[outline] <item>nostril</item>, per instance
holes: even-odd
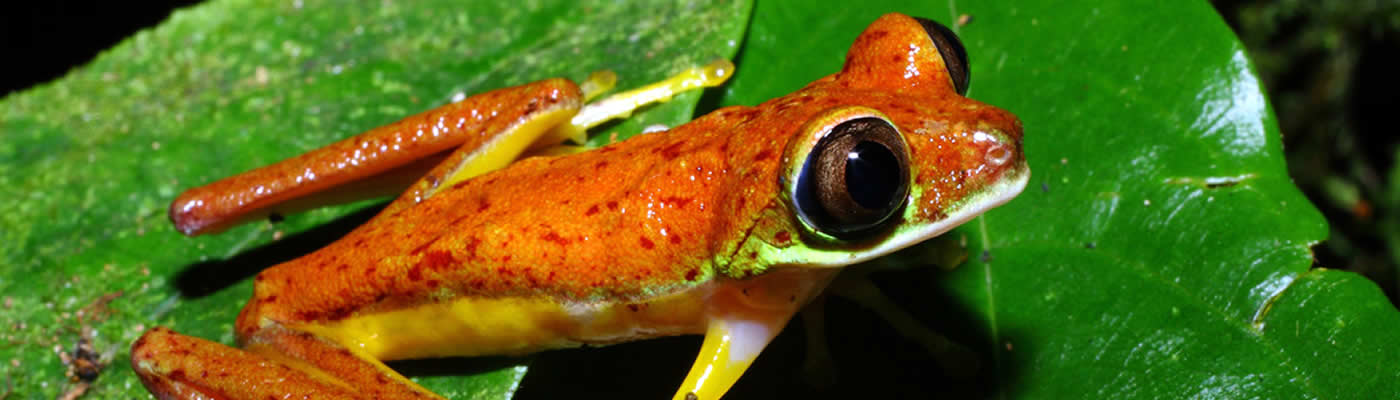
[[[1012,157],[1012,151],[1005,146],[999,145],[995,145],[987,150],[985,154],[985,161],[993,166],[1000,166],[1006,163]]]

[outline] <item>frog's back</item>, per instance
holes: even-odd
[[[518,351],[632,339],[644,325],[647,336],[701,332],[700,303],[715,275],[711,255],[721,243],[715,229],[727,161],[722,156],[718,134],[689,137],[669,133],[645,135],[594,151],[565,156],[528,158],[503,169],[444,188],[423,202],[383,214],[324,249],[262,272],[256,279],[255,294],[239,319],[239,334],[250,335],[265,321],[343,327],[378,317],[374,324],[404,324],[409,315],[435,312],[454,307],[479,315],[529,313],[539,320],[528,323],[562,331],[551,342]],[[502,323],[478,316],[476,324]],[[591,319],[591,327],[576,324]],[[637,313],[629,318],[615,313]],[[509,333],[497,327],[494,333]]]

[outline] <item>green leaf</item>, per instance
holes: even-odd
[[[920,348],[905,340],[889,346],[889,329],[850,329],[867,333],[835,344],[839,371],[857,378],[848,395],[890,392],[907,397],[930,397],[935,393],[1035,398],[1396,398],[1400,393],[1400,316],[1371,282],[1350,273],[1310,269],[1310,246],[1325,238],[1326,223],[1287,177],[1276,124],[1244,49],[1206,2],[1079,2],[1020,1],[1013,4],[949,1],[915,5],[879,1],[854,7],[805,8],[759,3],[735,80],[727,88],[724,104],[756,104],[838,69],[851,38],[877,15],[894,10],[951,23],[965,14],[972,21],[958,30],[972,59],[971,97],[1008,109],[1023,118],[1033,181],[1022,196],[952,234],[967,240],[973,261],[950,273],[904,274],[883,283],[910,293],[903,296],[928,323],[984,354],[983,369],[975,380],[939,380],[931,365],[904,361]],[[857,347],[859,353],[842,362],[841,347]]]
[[[281,225],[253,224],[216,236],[187,239],[172,231],[164,210],[179,191],[310,149],[450,101],[454,97],[555,76],[580,79],[595,70],[612,69],[620,75],[619,88],[635,87],[717,58],[734,56],[752,5],[746,1],[634,3],[604,1],[458,2],[453,1],[361,2],[226,0],[178,11],[157,28],[141,32],[56,82],[6,98],[0,104],[0,195],[10,204],[0,220],[0,292],[5,296],[0,321],[7,329],[0,350],[0,398],[9,380],[18,398],[54,398],[69,389],[57,351],[71,351],[82,331],[90,331],[95,348],[112,361],[87,398],[141,398],[146,396],[129,367],[128,346],[143,330],[155,325],[231,344],[233,318],[251,293],[250,276],[258,270],[305,253],[346,232],[357,220],[336,218],[365,207],[365,203],[293,216]],[[426,375],[416,380],[451,398],[509,398],[524,372],[526,359],[468,361],[457,370],[484,371],[471,377],[439,376],[432,366],[405,366]],[[649,123],[681,124],[688,120],[700,94],[691,92],[612,128],[626,135]],[[105,295],[120,292],[99,321],[78,312]]]

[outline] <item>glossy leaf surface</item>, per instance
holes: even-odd
[[[941,2],[909,7],[892,3],[811,12],[761,2],[726,103],[751,104],[800,86],[823,73],[798,74],[798,66],[825,65],[824,72],[838,68],[849,36],[817,37],[810,32],[857,32],[871,18],[892,9],[948,22],[971,19],[957,30],[972,57],[971,97],[1009,109],[1023,119],[1033,181],[1019,198],[955,233],[965,235],[972,261],[957,270],[925,278],[943,291],[934,296],[918,288],[906,304],[919,308],[928,323],[951,319],[967,324],[942,330],[976,346],[994,372],[982,371],[974,393],[1033,398],[1392,398],[1400,392],[1400,318],[1373,283],[1350,273],[1311,269],[1310,245],[1325,238],[1326,224],[1286,176],[1276,124],[1243,48],[1207,3],[1017,3]],[[879,391],[919,379],[884,379],[877,376],[849,391]],[[877,351],[888,332],[876,330],[868,338],[839,344]],[[966,381],[912,390],[918,393],[964,392]],[[883,374],[919,376],[916,364],[897,363]],[[893,360],[918,346],[883,346]],[[886,281],[888,287],[909,287],[907,283]]]

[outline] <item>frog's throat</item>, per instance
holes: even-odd
[[[1015,198],[1025,187],[1030,175],[1029,168],[1010,168],[999,179],[980,191],[960,201],[951,208],[945,218],[927,223],[909,223],[897,225],[885,240],[856,249],[840,246],[811,246],[798,243],[783,247],[770,245],[755,235],[747,238],[741,247],[757,252],[764,265],[782,265],[811,268],[826,268],[841,267],[867,261],[905,248],[942,234],[978,216]],[[905,207],[904,221],[914,221],[917,210],[913,207]]]

